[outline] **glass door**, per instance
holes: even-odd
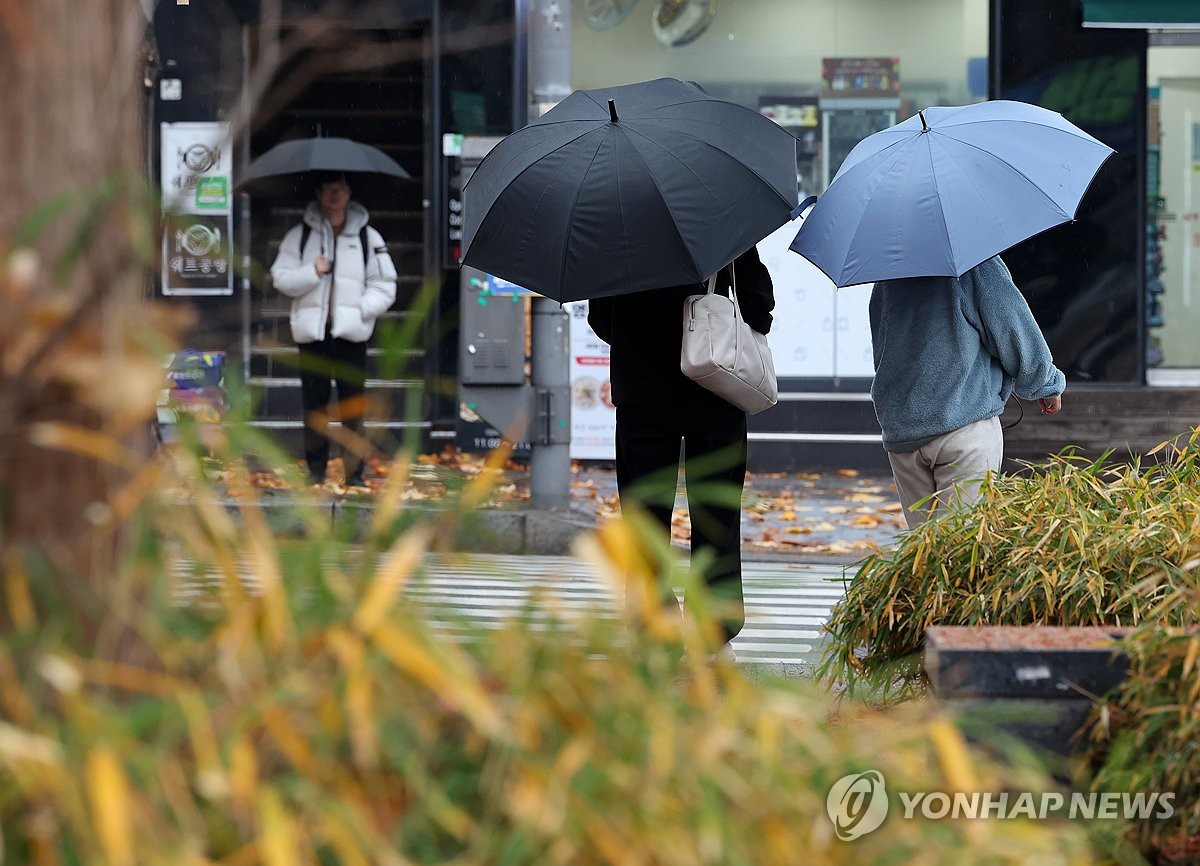
[[[1200,343],[1193,337],[1200,322],[1200,78],[1194,74],[1199,47],[1152,47],[1148,65],[1150,120],[1148,127],[1147,291],[1146,306],[1148,384],[1200,386]]]

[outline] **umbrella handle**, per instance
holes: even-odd
[[[811,205],[815,204],[818,198],[816,195],[809,195],[795,208],[791,212],[789,217],[792,221],[802,215],[803,211]]]

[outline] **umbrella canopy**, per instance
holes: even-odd
[[[710,97],[697,86],[672,79],[660,79],[631,85],[575,92],[535,122],[506,137],[486,156],[464,187],[464,263],[562,302],[702,281],[786,221],[797,200],[795,140],[786,130],[752,109]]]
[[[981,262],[1045,230],[1072,220],[1099,167],[1115,151],[1052,111],[1019,101],[992,101],[961,107],[933,107],[861,141],[848,155],[825,193],[820,196],[789,247],[816,265],[839,286],[918,276],[960,276]]]
[[[349,139],[337,137],[317,137],[282,142],[252,161],[234,187],[257,196],[292,197],[308,197],[312,195],[321,173],[334,171],[346,173],[353,187],[354,198],[360,200],[373,191],[385,194],[394,190],[396,184],[412,181],[411,175],[394,160],[378,148]]]

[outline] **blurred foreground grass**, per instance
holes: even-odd
[[[705,605],[681,621],[649,613],[616,621],[547,606],[536,630],[516,619],[504,629],[470,631],[454,641],[430,628],[436,613],[405,597],[405,586],[421,579],[430,542],[486,496],[488,470],[456,494],[453,508],[408,525],[403,520],[406,457],[396,461],[378,498],[366,550],[344,544],[305,501],[297,502],[299,531],[286,538],[269,530],[256,487],[233,473],[239,504],[232,512],[204,492],[203,453],[182,446],[157,462],[127,520],[127,552],[110,583],[89,589],[53,579],[48,562],[30,553],[5,564],[3,599],[12,626],[0,644],[0,823],[4,864],[208,864],[671,864],[1098,863],[1117,850],[1079,823],[1017,819],[988,821],[905,819],[896,791],[1046,790],[1052,783],[1035,764],[1014,754],[984,756],[929,707],[914,705],[884,713],[830,699],[801,683],[747,680],[729,662],[711,659]],[[850,843],[839,840],[825,805],[830,786],[842,776],[875,769],[885,777],[893,811],[881,828]],[[645,585],[636,525],[614,520],[581,543],[580,552],[617,584]],[[181,555],[223,576],[220,584],[183,604],[169,564]],[[186,504],[158,500],[158,489],[194,491]],[[234,426],[221,448],[249,445]],[[258,579],[251,589],[237,575],[247,561]]]

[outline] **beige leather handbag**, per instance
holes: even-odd
[[[689,378],[750,414],[760,412],[776,404],[778,397],[777,382],[771,353],[766,337],[753,330],[742,318],[737,298],[734,270],[730,265],[731,297],[715,293],[716,273],[707,280],[707,293],[687,297],[684,304],[681,370]]]

